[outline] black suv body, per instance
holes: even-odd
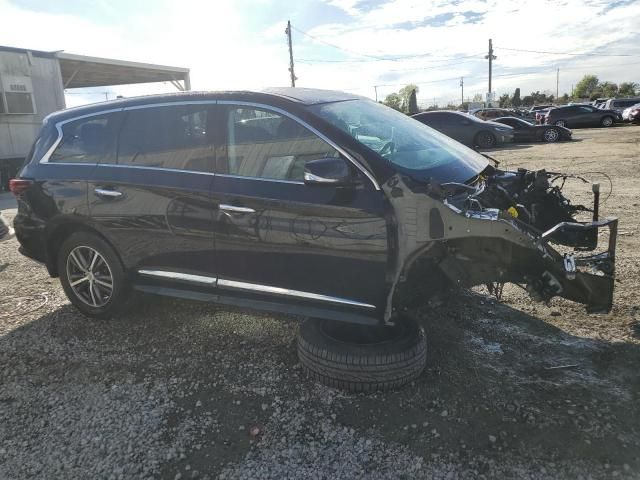
[[[70,300],[87,315],[108,316],[123,305],[132,290],[366,324],[393,323],[399,291],[405,285],[429,287],[420,295],[427,295],[446,285],[469,285],[510,281],[527,285],[530,294],[543,301],[558,295],[586,304],[590,311],[609,311],[612,300],[616,220],[577,223],[574,217],[577,210],[549,183],[551,176],[542,171],[506,172],[493,167],[486,158],[410,118],[366,99],[337,92],[301,89],[278,89],[262,92],[189,93],[126,99],[62,111],[48,116],[13,189],[20,205],[14,224],[22,253],[45,264],[52,276],[59,276]],[[595,248],[598,227],[612,228],[611,241],[605,253],[583,257],[561,255],[551,245],[554,241],[586,250]]]

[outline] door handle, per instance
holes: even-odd
[[[251,208],[246,207],[242,207],[225,204],[220,204],[218,209],[224,213],[240,213],[244,214],[249,213],[255,213],[255,210]]]
[[[96,195],[103,197],[116,198],[122,196],[122,193],[118,191],[114,190],[99,188],[95,188],[94,191]]]

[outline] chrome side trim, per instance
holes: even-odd
[[[272,111],[288,117],[297,122],[325,141],[339,152],[346,158],[371,181],[376,190],[381,190],[381,189],[378,183],[371,173],[367,170],[348,153],[345,150],[315,128],[303,120],[290,113],[280,108],[269,105],[251,102],[225,100],[221,100],[217,102],[220,105],[228,105],[251,106],[257,107],[263,109]]]
[[[157,270],[150,270],[142,269],[137,272],[142,275],[147,276],[170,279],[171,280],[179,280],[216,286],[217,277],[212,277],[197,275],[169,271]]]
[[[374,305],[359,302],[342,298],[301,291],[278,287],[241,282],[223,279],[218,279],[217,283],[218,287],[237,290],[252,291],[260,293],[266,293],[319,301],[359,307],[371,309],[375,309]]]

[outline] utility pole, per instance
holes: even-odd
[[[491,96],[492,94],[492,61],[496,59],[497,57],[493,55],[492,39],[489,39],[488,55],[484,56],[486,57],[484,58],[489,60],[489,67],[488,84],[488,88],[489,98],[493,99],[492,98]]]
[[[295,80],[297,79],[294,72],[294,64],[292,48],[292,41],[291,24],[288,19],[287,26],[285,33],[288,38],[289,57],[290,63],[289,72],[290,70],[291,86],[295,88]]]
[[[464,98],[464,77],[462,77],[460,78],[461,96],[461,107],[463,110]]]
[[[374,86],[375,94],[375,101],[378,102],[377,86]]]
[[[557,68],[556,89],[556,102],[557,102],[559,95],[559,67]]]

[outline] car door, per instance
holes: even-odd
[[[218,158],[213,194],[218,210],[214,221],[219,290],[228,294],[324,308],[353,308],[367,312],[381,311],[384,300],[385,271],[388,259],[387,224],[383,214],[386,205],[382,192],[353,166],[341,152],[318,133],[283,111],[262,105],[240,104],[226,101],[219,104],[220,125],[224,136],[224,148]],[[306,161],[328,157],[341,157],[353,170],[358,182],[355,186],[308,185],[302,180]]]
[[[88,186],[89,209],[94,226],[116,247],[126,266],[143,274],[145,278],[188,280],[212,278],[211,283],[215,283],[215,270],[211,194],[215,153],[212,131],[209,127],[212,105],[205,103],[177,103],[173,105],[148,105],[126,109],[121,114],[122,118],[115,160],[104,159],[96,168]]]

